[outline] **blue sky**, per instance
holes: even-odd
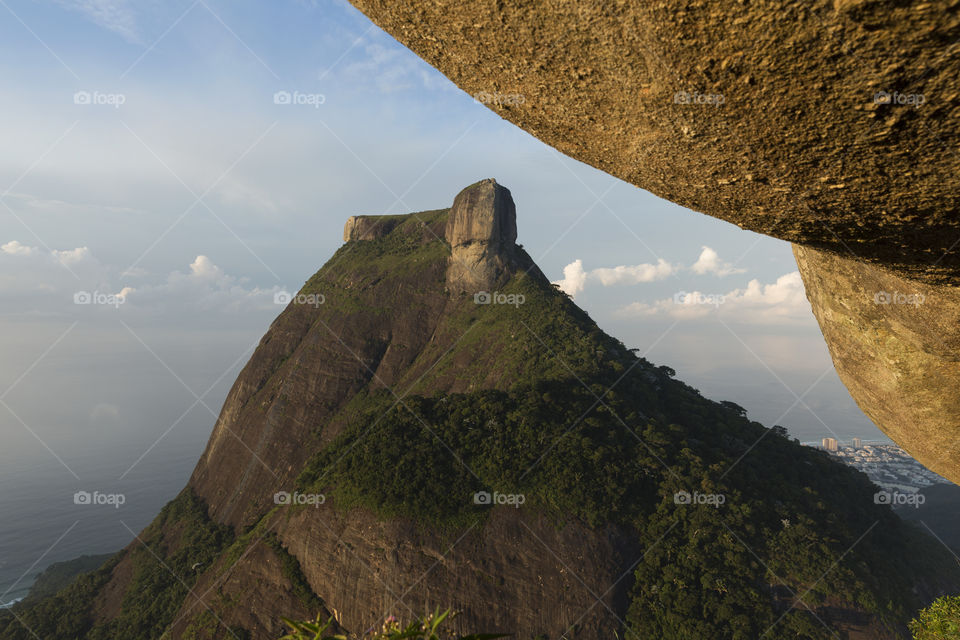
[[[0,339],[0,424],[5,442],[0,460],[34,460],[54,472],[82,478],[87,468],[104,469],[95,453],[109,453],[113,475],[158,472],[143,460],[198,457],[231,382],[280,308],[272,301],[276,291],[298,288],[340,245],[344,220],[354,214],[400,213],[448,206],[459,189],[481,178],[492,177],[511,189],[518,207],[519,239],[551,279],[561,283],[602,327],[713,398],[734,400],[760,422],[784,424],[803,441],[828,436],[882,438],[841,386],[803,294],[789,246],[668,203],[562,155],[492,113],[385,34],[345,2],[278,2],[69,0],[1,1],[0,6],[0,95],[4,114],[0,128]],[[75,293],[123,295],[123,305],[74,305]],[[301,97],[302,104],[276,104],[277,91]]]

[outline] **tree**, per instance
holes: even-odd
[[[946,596],[937,599],[928,607],[920,611],[919,617],[911,621],[909,626],[914,640],[960,640],[960,596]]]

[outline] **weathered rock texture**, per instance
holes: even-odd
[[[642,2],[508,0],[496,2],[421,2],[417,0],[350,0],[368,17],[497,113],[562,152],[674,202],[752,230],[840,256],[854,256],[862,265],[824,258],[806,269],[806,285],[839,371],[867,415],[926,464],[960,483],[953,443],[960,433],[957,386],[936,383],[959,352],[948,342],[929,351],[941,338],[937,330],[956,319],[947,304],[926,309],[923,323],[910,324],[892,307],[863,308],[859,304],[847,311],[848,326],[885,326],[888,341],[854,337],[825,322],[828,291],[853,291],[860,286],[855,274],[884,273],[917,281],[904,289],[941,284],[944,289],[925,289],[933,299],[954,300],[960,267],[960,154],[955,151],[960,134],[960,3],[956,0],[885,2],[878,0],[838,0],[751,2],[662,0]],[[891,389],[917,396],[886,400]],[[865,376],[868,360],[877,369]],[[819,281],[832,286],[818,291]]]
[[[481,630],[514,630],[518,638],[530,638],[539,630],[555,637],[574,626],[588,630],[583,637],[613,639],[618,623],[611,611],[623,612],[627,609],[630,580],[618,580],[643,551],[630,532],[611,526],[604,536],[577,522],[559,528],[548,519],[509,507],[496,510],[486,523],[464,527],[464,531],[451,538],[403,521],[383,521],[358,510],[346,517],[329,508],[300,510],[278,527],[278,535],[300,561],[312,588],[334,607],[337,620],[347,629],[363,629],[389,611],[407,617],[449,606],[462,613],[455,620],[459,633]]]
[[[888,270],[813,249],[795,246],[794,251],[810,302],[828,344],[837,372],[865,413],[906,450],[932,470],[954,480],[960,479],[960,288],[933,286],[902,277]]]
[[[960,254],[953,245],[960,236],[960,194],[955,179],[960,173],[960,156],[953,148],[960,134],[960,18],[957,0],[888,3],[877,0],[840,0],[749,2],[664,0],[648,2],[506,0],[498,2],[423,2],[416,0],[352,0],[368,17],[497,113],[566,154],[684,206],[781,239],[855,255],[928,281],[947,281],[960,265]]]
[[[401,218],[400,216],[350,216],[344,225],[343,241],[346,242],[354,240],[370,240],[378,238],[388,234]]]
[[[491,288],[506,271],[513,258],[517,234],[515,205],[509,190],[499,185],[492,179],[486,179],[466,188],[457,195],[450,211],[444,235],[451,248],[451,257],[447,277],[448,287],[462,291],[477,291]]]

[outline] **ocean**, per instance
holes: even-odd
[[[157,446],[121,480],[121,476],[146,449],[150,442],[127,443],[122,447],[92,447],[88,450],[73,450],[63,459],[80,478],[76,478],[39,444],[26,451],[0,450],[0,604],[7,606],[25,596],[39,573],[52,563],[90,554],[117,552],[135,539],[131,531],[138,534],[185,485],[206,441],[206,434],[195,434],[170,439]],[[90,496],[89,504],[84,504],[87,492]],[[79,491],[79,505],[74,499]]]

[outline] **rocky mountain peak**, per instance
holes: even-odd
[[[464,291],[468,292],[491,288],[513,266],[517,239],[516,210],[510,191],[491,178],[470,185],[458,193],[450,210],[444,235],[451,246],[451,256],[447,276],[447,284],[451,291]]]
[[[455,196],[443,233],[451,249],[447,280],[448,289],[454,293],[473,293],[491,289],[518,266],[516,209],[511,192],[492,178],[487,178],[466,187]],[[343,242],[361,240],[374,240],[386,236],[403,220],[404,216],[379,215],[375,216],[352,216],[345,222]]]
[[[516,217],[516,209],[509,189],[498,184],[494,178],[487,178],[464,188],[455,198],[448,218],[445,235],[451,246],[455,248],[477,242],[484,243],[509,250],[515,244],[517,236]]]

